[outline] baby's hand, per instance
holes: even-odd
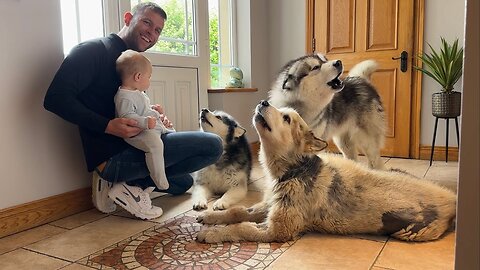
[[[156,119],[154,117],[148,116],[147,117],[148,125],[148,129],[152,129],[155,128],[156,124]]]

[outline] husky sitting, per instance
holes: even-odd
[[[384,109],[380,98],[375,88],[369,82],[370,75],[377,69],[377,63],[371,60],[364,61],[358,64],[350,71],[349,75],[342,82],[339,78],[343,71],[343,66],[341,60],[334,60],[328,61],[323,55],[315,54],[301,57],[291,61],[283,67],[269,93],[271,104],[277,107],[291,107],[295,109],[309,126],[313,129],[316,136],[325,140],[332,139],[345,157],[353,160],[357,159],[358,151],[362,152],[368,159],[368,163],[371,168],[382,169],[383,163],[380,157],[380,149],[384,146],[385,122]]]
[[[282,242],[291,240],[301,233],[308,231],[336,234],[366,234],[389,235],[395,238],[407,241],[427,241],[439,238],[452,224],[455,217],[456,199],[454,193],[429,181],[415,178],[402,172],[373,170],[362,165],[334,154],[316,154],[326,147],[326,142],[316,138],[311,130],[296,111],[290,108],[277,109],[264,100],[256,108],[254,123],[260,138],[260,161],[270,180],[271,188],[265,192],[264,200],[248,209],[238,206],[219,212],[207,212],[197,217],[197,221],[207,224],[233,224],[223,227],[217,226],[205,228],[197,234],[197,240],[201,242],[245,241],[268,242]]]
[[[198,210],[206,209],[208,199],[215,194],[222,194],[224,195],[213,204],[213,210],[222,210],[227,208],[244,198],[247,192],[247,184],[250,178],[252,166],[252,160],[249,146],[245,134],[246,130],[237,123],[233,117],[224,112],[220,111],[211,112],[207,109],[202,109],[200,115],[200,124],[203,131],[217,134],[222,138],[224,151],[222,155],[216,163],[202,169],[195,173],[194,178],[194,186],[192,195],[193,201],[193,209]]]

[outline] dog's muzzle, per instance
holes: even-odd
[[[271,131],[271,129],[265,119],[263,115],[262,115],[265,111],[270,105],[268,101],[264,100],[262,100],[256,107],[254,118],[254,121],[259,124],[264,128],[268,130],[269,131]]]

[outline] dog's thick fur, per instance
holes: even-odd
[[[200,124],[203,131],[217,134],[222,138],[224,151],[219,159],[216,163],[202,169],[194,174],[194,186],[192,195],[193,203],[193,209],[198,210],[206,209],[208,200],[213,194],[222,194],[224,195],[213,204],[213,210],[222,210],[227,208],[244,198],[247,192],[247,185],[250,177],[252,166],[252,159],[250,150],[245,133],[246,131],[233,117],[226,113],[221,111],[217,111],[211,112],[207,109],[202,109],[200,116]]]
[[[311,130],[296,112],[290,108],[277,109],[264,101],[257,106],[254,123],[261,140],[260,160],[271,182],[271,188],[265,194],[264,200],[250,208],[236,207],[220,212],[207,212],[196,219],[205,224],[233,224],[223,227],[215,226],[201,230],[196,239],[202,242],[243,241],[272,242],[284,242],[295,238],[298,234],[308,231],[336,234],[366,234],[387,235],[406,241],[427,241],[439,238],[452,224],[455,217],[456,199],[452,192],[429,181],[416,178],[403,172],[395,171],[372,170],[362,165],[334,154],[316,154],[326,146],[325,142],[316,138]]]
[[[301,57],[291,61],[283,67],[269,93],[271,104],[279,108],[284,107],[290,107],[295,109],[309,126],[313,129],[316,136],[325,140],[332,139],[345,157],[353,160],[357,159],[358,151],[362,152],[368,159],[368,163],[371,168],[382,169],[383,163],[380,157],[380,149],[384,146],[385,122],[384,109],[380,98],[374,86],[369,83],[370,76],[377,68],[376,62],[369,60],[363,61],[352,68],[348,76],[342,82],[339,78],[343,71],[343,66],[340,60],[328,61],[323,55],[315,54]]]

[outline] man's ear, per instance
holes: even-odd
[[[234,137],[237,138],[238,138],[245,134],[246,132],[246,131],[243,127],[239,126],[238,126],[236,127],[235,128],[234,133]]]
[[[133,14],[130,12],[126,12],[124,15],[124,22],[126,26],[130,26],[129,25],[133,17]]]
[[[312,131],[309,131],[306,137],[306,139],[305,150],[308,152],[315,152],[313,153],[319,152],[325,149],[328,145],[329,144],[325,141],[316,137],[315,136]]]

